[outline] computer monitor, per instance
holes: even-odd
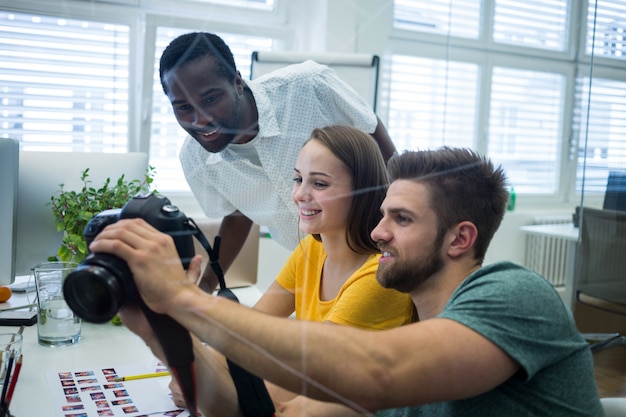
[[[14,281],[15,273],[15,245],[17,214],[17,203],[19,160],[19,142],[14,139],[8,139],[2,138],[0,141],[0,285],[6,285],[10,284]]]
[[[608,177],[603,206],[603,209],[608,210],[615,210],[626,211],[626,170],[622,171],[610,171]]]
[[[17,203],[17,221],[15,257],[15,276],[30,275],[32,267],[55,255],[62,241],[62,233],[57,231],[52,210],[47,204],[52,196],[60,190],[60,184],[64,184],[64,190],[80,190],[83,186],[80,174],[89,167],[89,179],[92,186],[99,188],[109,178],[115,182],[123,173],[127,180],[144,178],[148,165],[148,156],[144,153],[104,153],[20,151],[19,160],[19,179]]]

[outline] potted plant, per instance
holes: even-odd
[[[88,222],[97,214],[104,210],[123,207],[134,195],[141,191],[150,191],[155,171],[153,167],[149,167],[143,179],[136,179],[128,180],[122,175],[115,183],[109,178],[99,187],[92,186],[89,177],[89,167],[82,172],[81,179],[84,187],[79,191],[65,190],[61,183],[59,192],[51,196],[49,204],[52,209],[57,230],[63,233],[63,239],[56,255],[47,259],[51,261],[71,261],[79,263],[88,255],[88,249],[83,234],[84,229]]]

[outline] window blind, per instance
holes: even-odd
[[[436,147],[444,145],[474,147],[476,142],[474,133],[476,120],[478,72],[478,65],[451,61],[397,55],[393,55],[390,62],[391,76],[386,82],[389,86],[389,113],[388,130],[398,150],[412,150]]]
[[[275,4],[275,0],[187,0],[190,1],[200,3],[210,3],[219,4],[237,7],[254,8],[270,10],[274,8]]]
[[[604,57],[613,59],[626,60],[626,0],[589,0],[587,15],[586,54]]]
[[[479,38],[481,23],[481,0],[432,0],[428,1],[418,0],[394,0],[394,26],[399,29],[424,32],[475,39]]]
[[[510,183],[518,193],[554,193],[558,190],[559,159],[561,144],[562,110],[563,102],[562,95],[564,78],[561,74],[500,67],[494,67],[492,73],[488,144],[488,155],[505,169]]]
[[[538,1],[527,0],[522,2],[518,0],[496,0],[495,5],[493,31],[493,40],[497,42],[522,46],[560,51],[565,51],[567,44],[568,0]]]
[[[479,51],[475,63],[459,62],[449,58],[445,62],[419,56],[419,51],[413,56],[392,55],[389,70],[389,116],[388,127],[398,149],[437,147],[442,145],[465,146],[486,151],[489,157],[506,169],[511,183],[518,193],[551,194],[558,192],[562,136],[565,76],[547,71],[532,71],[521,67],[524,61],[517,58],[520,68],[496,65],[497,60],[483,60]],[[395,27],[472,38],[486,28],[494,41],[524,48],[563,51],[567,48],[569,5],[568,0],[522,2],[510,0],[476,1],[444,1],[424,2],[395,0]],[[428,25],[423,22],[445,22],[455,16],[462,16],[472,21],[474,36],[455,31],[455,26],[441,23]],[[475,50],[497,55],[498,51],[490,51],[486,40],[475,39]],[[493,6],[493,20],[487,20],[488,15],[484,9]],[[450,42],[442,36],[442,47],[451,48]],[[480,103],[480,97],[489,97],[488,104]],[[514,53],[516,49],[509,49],[506,53]]]
[[[576,82],[576,100],[577,104],[573,121],[574,125],[574,131],[578,133],[579,140],[576,188],[577,192],[592,193],[604,193],[609,170],[626,170],[626,81],[597,78],[593,78],[590,86],[588,77],[579,77]]]
[[[93,21],[65,19],[0,11],[0,86],[2,93],[0,104],[0,121],[2,128],[2,136],[19,139],[23,150],[126,152],[128,145],[128,61],[129,27]]]

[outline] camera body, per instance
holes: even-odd
[[[113,255],[102,253],[90,253],[64,281],[63,288],[65,299],[71,309],[83,320],[95,323],[101,323],[111,320],[124,304],[138,304],[141,300],[131,272],[125,261]],[[169,234],[174,240],[180,260],[186,270],[195,253],[193,242],[194,229],[189,225],[189,219],[165,197],[152,193],[140,193],[127,202],[123,208],[105,210],[93,217],[84,229],[84,236],[88,246],[105,227],[122,219],[141,218],[161,232]]]

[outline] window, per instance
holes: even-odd
[[[267,9],[270,10],[274,7],[274,0],[191,0],[189,1],[200,3],[212,3],[231,6],[249,8]]]
[[[517,193],[557,199],[570,199],[581,190],[583,162],[587,165],[586,191],[603,192],[609,169],[626,168],[626,81],[621,63],[626,53],[623,24],[626,20],[626,1],[589,0],[588,8],[581,2],[569,0],[535,0],[523,2],[513,0],[437,1],[429,2],[394,0],[394,31],[391,38],[391,53],[383,78],[388,84],[388,128],[399,150],[449,145],[469,146],[482,152],[504,167]],[[595,72],[592,80],[582,74],[589,65],[589,59],[574,49],[579,25],[570,18],[580,13],[587,22],[587,43],[580,46],[589,54],[606,59],[594,65]],[[463,24],[452,23],[461,16],[469,21]],[[602,77],[596,72],[602,66]]]
[[[580,193],[584,189],[585,194],[590,193],[603,193],[605,189],[609,171],[626,168],[626,80],[605,79],[598,77],[593,79],[591,83],[588,76],[577,79],[577,107],[574,124],[578,131],[579,140],[577,178],[576,190]]]
[[[188,191],[178,160],[178,152],[185,135],[172,114],[170,105],[162,90],[158,76],[158,64],[161,52],[173,38],[183,33],[198,30],[215,30],[230,45],[242,77],[248,78],[252,51],[284,48],[282,42],[290,31],[275,26],[284,20],[284,7],[277,7],[278,0],[185,0],[177,3],[181,13],[172,12],[169,1],[155,0],[140,6],[138,2],[106,1],[75,2],[69,10],[67,2],[49,2],[45,0],[31,0],[23,9],[32,9],[31,13],[13,12],[8,4],[0,7],[0,110],[1,136],[19,139],[23,150],[114,152],[140,151],[149,153],[151,166],[156,167],[155,186],[160,192]],[[152,66],[153,82],[146,88],[142,82],[145,62]],[[143,125],[146,113],[151,116],[151,124]],[[209,9],[212,21],[203,16]],[[190,13],[197,15],[199,20],[190,19]],[[147,50],[152,57],[141,56]]]
[[[444,145],[475,147],[476,141],[474,133],[477,105],[477,94],[479,70],[477,65],[436,59],[394,55],[391,60],[391,78],[387,81],[389,85],[389,122],[387,127],[398,150],[409,149],[423,149],[437,147]]]
[[[468,146],[485,153],[506,168],[518,194],[537,196],[537,202],[575,201],[582,188],[582,168],[589,170],[584,187],[602,192],[608,169],[626,169],[625,113],[626,79],[625,38],[626,0],[429,0],[383,0],[340,5],[337,10],[354,12],[345,22],[368,23],[373,15],[388,39],[371,43],[372,31],[357,31],[353,39],[346,40],[344,27],[323,31],[341,20],[324,12],[334,9],[311,5],[305,13],[294,13],[294,2],[278,0],[180,0],[174,9],[167,0],[139,1],[63,1],[31,0],[1,5],[0,18],[0,136],[19,138],[25,150],[124,152],[128,150],[147,151],[156,170],[156,187],[164,192],[188,190],[179,167],[178,154],[185,132],[178,126],[158,80],[157,66],[162,50],[176,35],[193,30],[215,30],[232,46],[241,75],[247,78],[252,50],[289,50],[302,52],[343,47],[353,41],[357,53],[371,47],[383,57],[377,107],[399,150],[441,146]]]
[[[567,41],[568,5],[568,0],[547,1],[496,0],[495,5],[493,36],[493,40],[497,42],[522,46],[561,51],[565,50]]]
[[[615,59],[626,60],[626,1],[622,0],[589,0],[587,16],[586,54]]]
[[[582,67],[576,81],[576,99],[572,126],[577,145],[576,193],[604,194],[609,170],[626,170],[626,80],[623,63],[626,58],[626,0],[589,0],[587,11],[587,24],[585,53],[594,59],[593,71],[586,67]]]
[[[104,152],[125,152],[128,148],[128,128],[129,26],[84,20],[77,20],[0,11],[0,75],[2,96],[0,103],[0,122],[2,126],[2,136],[19,139],[24,150],[87,151]]]
[[[433,33],[443,35],[450,35],[475,39],[479,38],[480,32],[481,0],[432,0],[428,1],[418,0],[395,0],[394,9],[394,26],[401,29]]]
[[[556,193],[558,189],[558,164],[561,143],[560,138],[562,116],[561,111],[562,106],[563,76],[558,74],[510,68],[494,67],[492,76],[488,144],[488,153],[493,160],[501,164],[506,171],[509,181],[518,193]]]

